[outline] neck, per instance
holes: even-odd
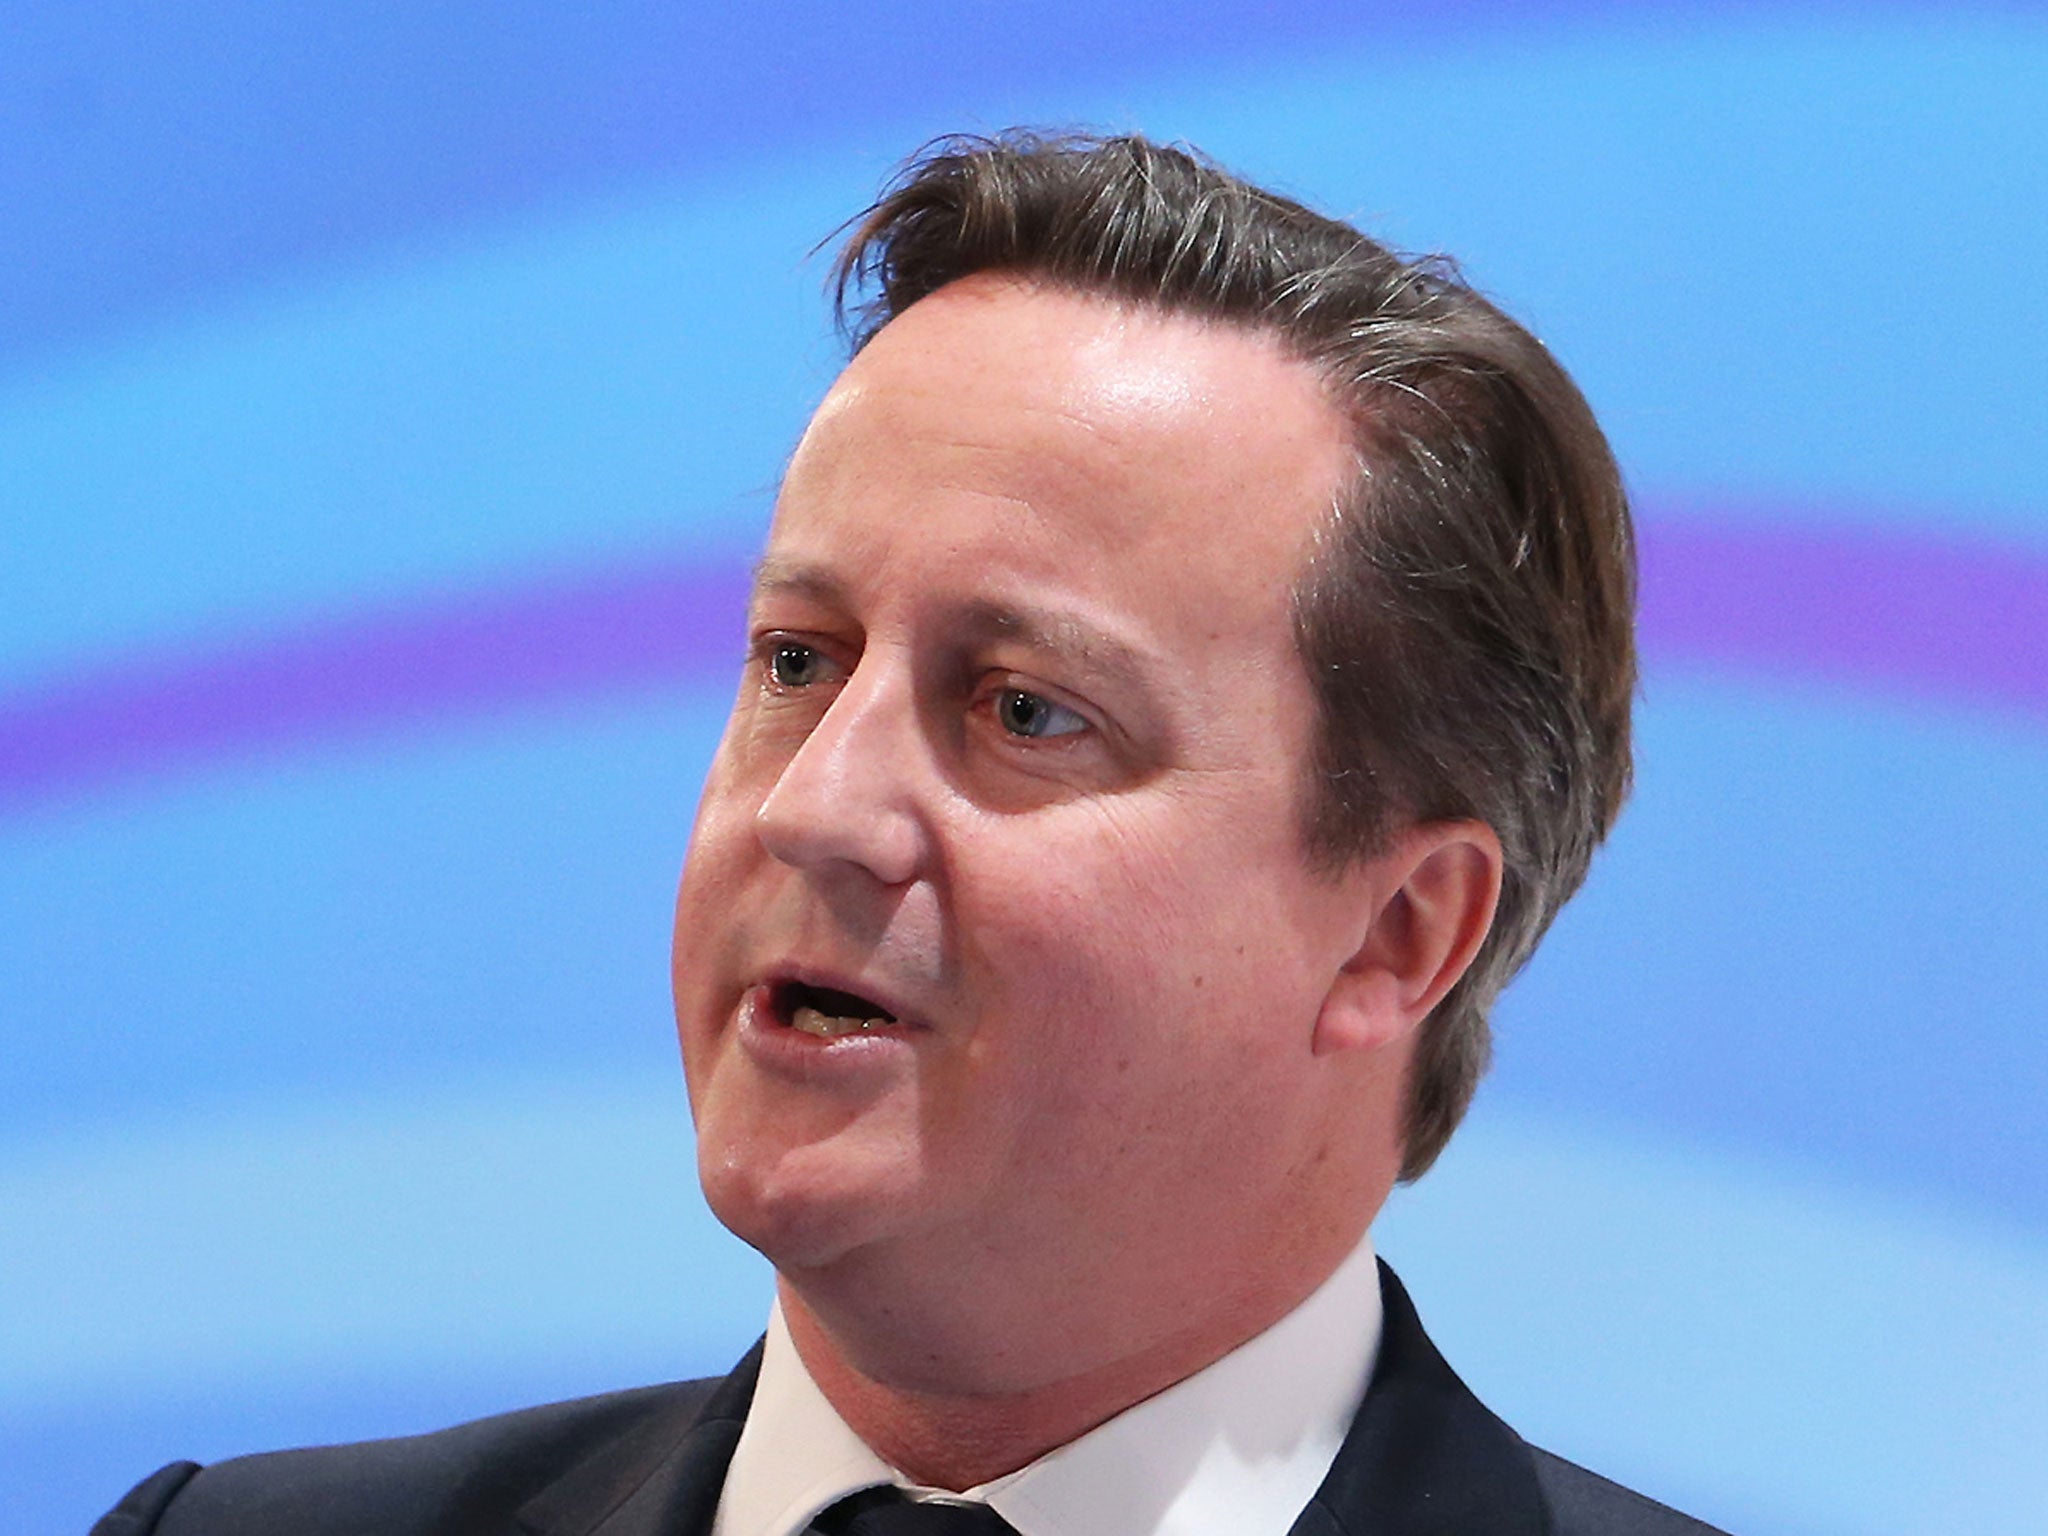
[[[1332,1235],[1313,1266],[1292,1268],[1292,1282],[1229,1296],[1192,1322],[1145,1339],[1134,1316],[1118,1348],[1093,1359],[1058,1358],[1050,1341],[979,1338],[975,1359],[933,1344],[940,1331],[920,1331],[914,1339],[887,1328],[882,1346],[858,1331],[859,1314],[843,1320],[810,1277],[781,1278],[783,1312],[799,1356],[834,1411],[879,1457],[918,1483],[959,1493],[1011,1473],[1213,1363],[1284,1317],[1321,1284],[1363,1236],[1361,1229]]]

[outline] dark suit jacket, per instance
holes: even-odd
[[[759,1369],[758,1345],[727,1378],[636,1390],[518,1412],[412,1438],[250,1456],[210,1466],[175,1462],[143,1482],[94,1527],[93,1536],[394,1536],[707,1536]],[[1714,1536],[1710,1528],[1527,1444],[1478,1402],[1431,1345],[1402,1286],[1382,1264],[1385,1316],[1378,1360],[1368,1393],[1324,1483],[1292,1526],[1291,1536]]]

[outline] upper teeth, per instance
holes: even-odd
[[[869,1030],[880,1026],[883,1021],[876,1018],[860,1018],[829,1015],[807,1005],[800,1005],[792,1010],[790,1023],[794,1029],[817,1037],[831,1038]]]

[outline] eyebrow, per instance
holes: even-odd
[[[1092,673],[1108,675],[1151,696],[1156,660],[1148,652],[1075,613],[1056,608],[977,599],[959,605],[949,617],[958,633],[971,640],[1003,640],[1068,660]],[[755,563],[754,594],[794,595],[828,603],[845,604],[846,585],[826,566],[765,554]]]
[[[764,593],[790,594],[828,601],[843,600],[845,592],[843,583],[825,567],[802,562],[791,561],[765,552],[754,564],[752,575],[752,595],[758,596]]]
[[[1002,639],[1081,664],[1090,671],[1113,673],[1121,679],[1143,687],[1151,669],[1151,659],[1144,651],[1078,615],[1057,609],[983,601],[970,602],[961,609],[957,620],[963,632],[977,639]]]

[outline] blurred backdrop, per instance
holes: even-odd
[[[0,8],[0,1532],[73,1531],[163,1459],[418,1429],[534,1400],[726,1368],[764,1317],[766,1274],[700,1207],[666,1003],[667,910],[700,778],[735,676],[740,598],[783,455],[837,363],[812,250],[926,136],[1030,120],[1177,136],[1413,250],[1446,250],[1552,344],[1602,411],[1639,500],[1645,571],[1640,789],[1588,888],[1499,1011],[1499,1066],[1439,1172],[1396,1199],[1379,1233],[1453,1362],[1526,1435],[1751,1536],[2041,1532],[2048,1491],[2048,165],[2048,9],[2030,4],[1635,3],[1581,0],[959,4],[287,4],[8,3]]]

